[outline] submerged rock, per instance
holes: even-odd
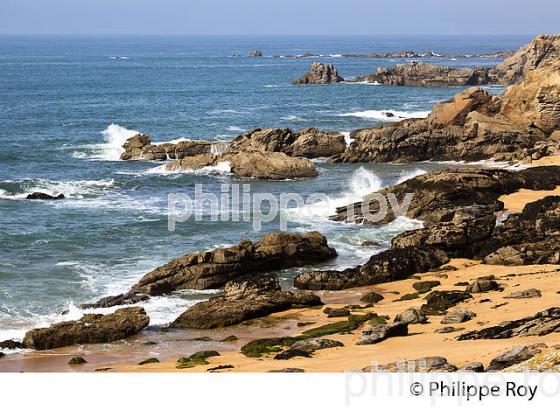
[[[61,194],[54,196],[46,193],[40,192],[34,192],[28,195],[27,194],[26,199],[31,200],[56,200],[65,199],[65,195],[61,193]]]
[[[139,307],[129,307],[117,310],[113,313],[105,315],[97,314],[87,314],[77,321],[70,321],[53,324],[48,328],[39,328],[28,331],[23,340],[23,346],[30,349],[43,350],[80,344],[105,343],[127,338],[137,333],[148,325],[150,320],[143,308]]]

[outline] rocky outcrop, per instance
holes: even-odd
[[[189,254],[175,259],[145,275],[128,293],[104,298],[95,303],[82,305],[87,308],[96,308],[135,303],[153,296],[165,294],[178,290],[187,289],[217,289],[222,287],[228,282],[244,275],[262,273],[285,268],[303,266],[324,261],[336,257],[336,251],[328,246],[326,238],[318,232],[310,232],[306,234],[284,233],[271,233],[266,235],[258,242],[245,240],[234,246],[205,252]]]
[[[223,295],[199,303],[189,308],[172,323],[170,327],[208,329],[233,325],[248,320],[269,315],[269,314],[299,307],[318,306],[322,304],[319,297],[310,293],[282,291],[277,277],[272,274],[246,276],[229,282],[225,285]]]
[[[428,323],[428,319],[419,308],[410,308],[395,316],[394,322],[401,322],[409,324],[423,324]]]
[[[459,308],[456,308],[446,313],[444,317],[441,322],[443,324],[456,324],[466,322],[477,316],[474,312]]]
[[[460,291],[434,291],[425,297],[426,303],[421,306],[421,311],[427,315],[444,315],[447,313],[447,309],[451,308],[464,301],[473,298],[468,292]]]
[[[331,64],[324,64],[319,62],[315,62],[311,64],[311,70],[307,72],[300,78],[293,80],[293,85],[314,84],[322,84],[337,83],[345,81],[338,73],[334,66]]]
[[[255,129],[237,137],[232,141],[230,150],[256,150],[270,152],[281,152],[291,156],[309,158],[328,157],[342,153],[346,148],[346,144],[344,136],[338,132],[328,132],[313,128],[309,128],[298,131],[294,131],[288,128],[271,128],[267,129]]]
[[[134,291],[151,295],[159,295],[182,289],[214,289],[222,287],[229,281],[245,274],[257,273],[292,267],[303,266],[328,260],[336,256],[336,251],[328,246],[326,238],[318,232],[311,232],[304,235],[288,233],[273,233],[265,235],[258,243],[246,240],[234,246],[201,253],[190,254],[173,260],[167,264],[147,274],[133,287]]]
[[[391,68],[381,67],[374,73],[364,76],[360,76],[351,81],[360,82],[376,83],[385,85],[400,86],[435,87],[448,86],[458,86],[481,85],[487,84],[492,82],[492,69],[479,67],[474,68],[466,67],[462,68],[429,64],[429,63],[413,61],[415,62],[403,64],[399,64]]]
[[[391,249],[371,257],[369,261],[362,265],[341,271],[318,271],[306,272],[297,276],[294,280],[294,284],[297,288],[315,290],[338,290],[360,286],[364,286],[388,282],[408,278],[411,274],[426,272],[433,268],[440,266],[448,262],[449,258],[441,251],[433,249],[427,249],[412,247],[398,249]]]
[[[506,59],[495,68],[500,74],[499,82],[502,84],[512,84],[520,82],[527,73],[538,68],[542,65],[560,60],[560,36],[556,35],[539,35],[529,44],[522,47],[511,56]]]
[[[47,328],[34,329],[27,332],[22,343],[25,348],[43,350],[81,344],[104,343],[124,339],[137,333],[148,325],[150,320],[143,308],[139,307],[130,307],[117,310],[113,313],[105,315],[97,314],[87,314],[77,321],[71,321],[54,324]]]
[[[140,160],[163,161],[170,159],[180,159],[197,155],[210,153],[212,144],[207,141],[196,141],[186,140],[175,143],[170,143],[152,144],[152,140],[150,136],[142,134],[137,134],[127,140],[123,146],[124,151],[121,155],[121,160]]]
[[[544,311],[540,312],[533,316],[511,321],[503,322],[495,326],[490,327],[465,333],[458,336],[457,340],[496,339],[503,339],[518,336],[543,336],[560,330],[560,308],[555,307]]]
[[[556,373],[560,371],[560,350],[556,350],[549,353],[539,353],[527,360],[509,367],[503,370],[505,372],[551,372]]]
[[[291,157],[283,153],[273,152],[266,152],[255,150],[248,151],[228,152],[221,155],[203,154],[169,162],[166,166],[166,170],[172,172],[190,171],[225,164],[229,169],[232,174],[241,177],[276,180],[281,180],[299,178],[307,178],[314,177],[318,175],[317,171],[313,163],[307,159]]]

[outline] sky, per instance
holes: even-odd
[[[375,35],[444,34],[448,35],[467,34],[523,34],[560,33],[560,0],[328,0],[0,0],[0,34],[100,34],[167,35]]]

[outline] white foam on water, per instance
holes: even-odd
[[[243,130],[242,128],[235,126],[228,126],[227,129],[228,131],[235,132],[242,132]]]
[[[373,119],[382,121],[393,122],[397,122],[401,121],[405,119],[416,118],[426,118],[430,113],[430,111],[408,111],[386,110],[367,110],[365,111],[361,111],[338,114],[338,116],[343,117],[352,117],[368,119]]]
[[[54,196],[62,194],[68,199],[82,199],[89,196],[97,196],[105,194],[114,186],[115,182],[113,179],[99,180],[54,181],[47,179],[29,179],[31,180],[11,181],[4,181],[2,182],[17,184],[19,189],[23,189],[23,192],[12,193],[0,188],[0,199],[20,200],[25,199],[30,194],[34,192],[39,192]]]
[[[378,191],[382,186],[382,180],[373,172],[362,167],[354,171],[349,181],[349,189],[340,195],[331,197],[327,196],[319,201],[296,208],[291,208],[284,210],[290,219],[300,222],[310,222],[315,225],[317,218],[329,219],[328,217],[334,215],[337,208],[360,201],[367,194]]]
[[[112,161],[119,161],[121,155],[124,151],[123,145],[127,139],[139,134],[140,131],[128,129],[117,124],[112,123],[104,130],[101,133],[105,142],[86,145],[76,147],[87,151],[76,151],[71,155],[75,158],[85,158],[93,160]]]
[[[283,116],[279,118],[282,120],[289,121],[300,122],[305,121],[305,119],[299,116],[295,115],[286,115],[288,116]]]
[[[182,174],[205,175],[231,175],[231,165],[229,161],[223,161],[212,166],[208,166],[198,169],[193,169],[171,170],[166,169],[166,164],[163,164],[145,171],[141,172],[141,174],[148,175],[171,175]]]
[[[346,132],[341,132],[341,133],[344,137],[346,145],[349,146],[355,141],[350,135],[352,133],[349,131],[344,131]]]

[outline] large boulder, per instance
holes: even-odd
[[[331,64],[324,64],[319,62],[315,62],[311,64],[311,70],[307,72],[300,78],[293,80],[293,84],[297,85],[310,84],[320,84],[337,83],[345,81],[338,73],[334,66]]]
[[[408,324],[403,322],[397,322],[392,324],[380,324],[368,327],[362,331],[361,338],[357,342],[358,345],[366,345],[380,343],[388,338],[393,337],[408,336]]]
[[[97,314],[87,314],[77,321],[71,321],[54,324],[47,328],[34,329],[27,332],[22,343],[25,348],[40,350],[51,349],[66,346],[81,344],[106,343],[127,338],[137,333],[148,325],[150,320],[143,308],[139,307],[130,307],[117,310],[113,313],[105,315]]]
[[[225,286],[223,295],[199,303],[189,308],[172,323],[171,327],[206,329],[235,325],[244,321],[269,315],[269,314],[295,308],[321,305],[322,303],[319,297],[310,293],[281,291],[277,276],[271,274],[252,275],[239,278],[228,282]]]
[[[265,235],[258,243],[247,240],[241,242],[237,245],[227,248],[222,248],[211,251],[191,254],[175,259],[145,275],[133,288],[136,292],[151,295],[159,295],[182,289],[216,289],[222,287],[229,281],[245,274],[250,274],[306,265],[322,262],[335,257],[337,252],[328,246],[326,238],[318,232],[311,232],[303,235],[292,233],[272,233]]]

